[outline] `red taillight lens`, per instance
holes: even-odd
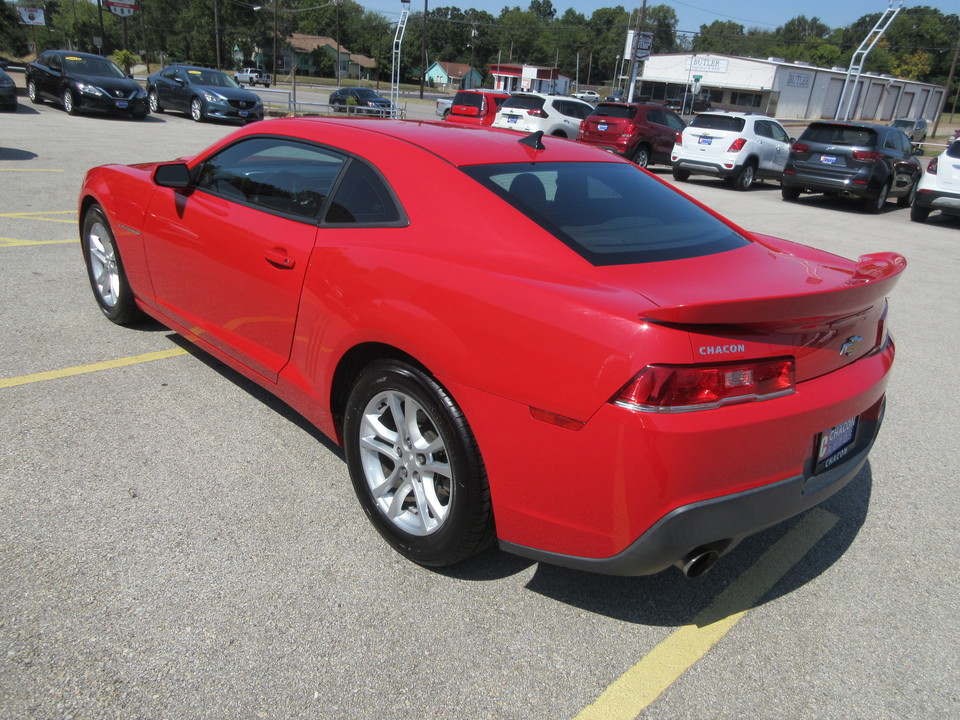
[[[876,151],[860,151],[856,150],[852,152],[852,159],[865,162],[877,162],[883,160],[883,153]]]
[[[738,138],[729,146],[728,152],[738,152],[743,149],[746,144],[746,138]]]
[[[583,132],[586,128],[586,122],[585,120],[581,120],[579,127],[580,132]]]
[[[679,131],[676,136],[675,141],[676,144],[682,145],[683,141],[683,135],[682,131]]]
[[[934,157],[929,163],[926,168],[926,173],[931,174],[937,174],[938,166],[938,158]]]
[[[777,358],[767,360],[706,366],[646,366],[614,399],[615,403],[630,409],[665,412],[676,412],[711,408],[730,403],[769,399],[791,393],[795,388],[795,361],[791,358]]]
[[[542,109],[538,108],[536,109],[531,109],[527,110],[527,114],[532,116],[542,118],[546,118],[550,116]]]
[[[805,153],[809,151],[809,145],[799,142],[794,142],[791,147],[791,151],[797,153]]]

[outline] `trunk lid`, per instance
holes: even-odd
[[[856,262],[774,238],[754,236],[759,241],[742,248],[709,256],[671,261],[671,273],[653,272],[626,282],[657,306],[639,313],[647,321],[685,330],[689,335],[693,362],[721,362],[787,356],[796,358],[796,380],[801,381],[824,375],[873,352],[885,338],[886,298],[907,264],[903,257],[894,253],[864,255]],[[628,274],[627,265],[609,269]]]

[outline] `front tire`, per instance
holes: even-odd
[[[92,205],[85,213],[82,232],[82,250],[91,286],[100,309],[109,320],[120,325],[128,324],[140,318],[142,313],[136,305],[109,223],[99,205]]]
[[[73,116],[78,114],[78,111],[72,91],[68,88],[63,90],[61,99],[63,107],[67,114]]]
[[[149,108],[151,113],[164,113],[164,108],[160,103],[158,95],[155,90],[151,90],[148,96]]]
[[[897,199],[897,206],[903,208],[912,206],[918,189],[919,179],[912,184],[910,189],[907,194],[902,196]]]
[[[204,118],[203,106],[199,98],[195,97],[191,100],[190,107],[190,117],[196,122],[202,122]]]
[[[344,421],[344,447],[350,473],[359,502],[375,528],[398,552],[414,562],[427,566],[445,566],[461,561],[485,548],[493,539],[493,517],[486,472],[474,437],[465,417],[451,396],[434,378],[410,364],[390,359],[372,363],[360,376],[349,395]]]
[[[43,100],[40,96],[37,90],[36,83],[32,80],[27,81],[27,93],[31,103],[39,105],[43,104]]]

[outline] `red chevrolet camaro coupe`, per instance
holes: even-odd
[[[313,119],[271,120],[236,131],[193,158],[166,163],[93,168],[78,197],[82,248],[96,300],[107,318],[122,325],[148,314],[279,396],[344,448],[356,495],[374,526],[395,549],[418,564],[437,566],[458,562],[492,543],[525,557],[591,571],[629,575],[653,574],[676,563],[689,577],[701,573],[745,536],[804,511],[843,487],[863,466],[882,421],[886,383],[895,352],[886,328],[887,296],[906,262],[899,254],[879,253],[853,261],[790,242],[745,231],[654,176],[615,156],[574,142],[447,123]]]

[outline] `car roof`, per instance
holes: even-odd
[[[241,136],[264,134],[282,135],[348,149],[363,147],[365,156],[376,157],[378,153],[397,150],[396,142],[401,142],[438,157],[456,166],[507,163],[555,162],[627,162],[619,157],[590,145],[548,136],[542,137],[543,151],[520,143],[526,135],[515,131],[438,121],[375,119],[364,120],[312,117],[273,119],[252,124],[223,140],[224,144]]]
[[[724,110],[709,110],[698,114],[701,115],[706,115],[723,116],[748,118],[771,119],[775,119],[770,116],[762,113]]]

